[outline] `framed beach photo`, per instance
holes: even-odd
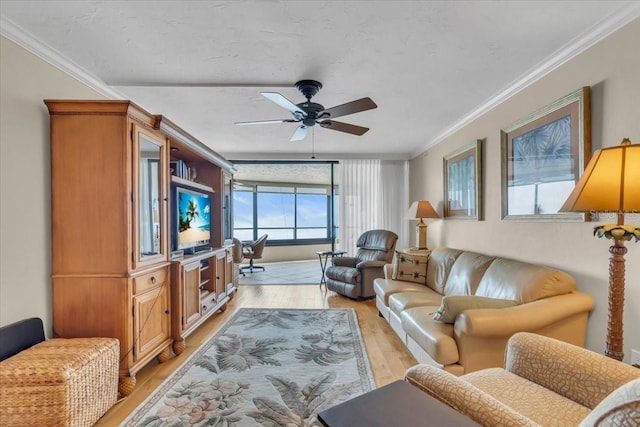
[[[502,203],[502,216],[503,220],[540,221],[585,221],[586,215],[579,213],[560,213],[559,210],[577,183],[591,155],[590,100],[590,87],[583,87],[534,112],[512,124],[501,131]]]
[[[482,220],[482,140],[477,140],[449,154],[443,158],[444,188],[444,219]]]

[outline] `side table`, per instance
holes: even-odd
[[[322,274],[320,284],[320,289],[324,283],[326,290],[326,284],[325,271],[329,256],[333,257],[345,255],[346,251],[319,251],[315,253],[318,255],[321,268],[321,272]]]
[[[445,426],[468,427],[480,427],[476,422],[405,381],[399,380],[354,398],[318,413],[318,420],[326,427],[387,427],[391,426],[414,427],[438,427]]]

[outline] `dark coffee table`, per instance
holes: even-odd
[[[401,379],[385,386],[359,396],[318,413],[318,419],[326,427],[381,427],[400,426],[404,427],[449,426],[480,426],[474,421]]]

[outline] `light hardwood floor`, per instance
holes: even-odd
[[[225,312],[215,314],[186,339],[187,349],[179,356],[174,356],[161,365],[154,361],[141,370],[136,376],[137,384],[133,393],[120,401],[102,417],[96,425],[103,426],[117,426],[163,381],[179,366],[204,342],[212,335],[241,307],[264,308],[355,308],[377,388],[404,377],[405,370],[417,363],[413,357],[383,318],[379,317],[374,299],[366,301],[354,301],[330,291],[326,292],[317,285],[293,285],[285,286],[270,285],[266,286],[240,286],[237,294],[229,304]]]

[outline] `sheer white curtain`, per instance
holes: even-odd
[[[408,206],[408,163],[404,161],[374,160],[341,160],[339,168],[339,248],[351,254],[355,254],[357,238],[365,231],[372,229],[385,229],[393,231],[400,237],[396,247],[403,248],[408,242],[408,225],[404,218],[404,214]]]

